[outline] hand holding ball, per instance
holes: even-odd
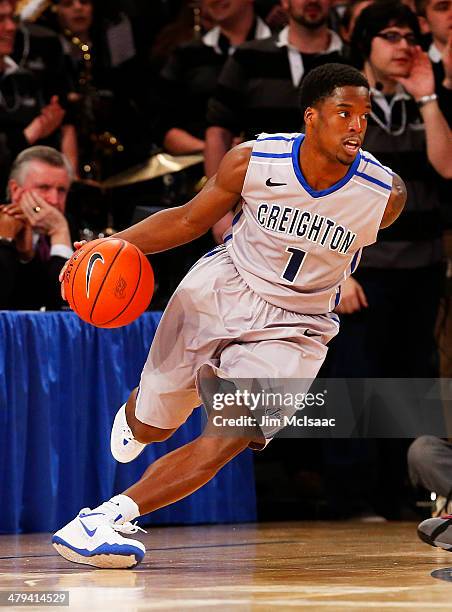
[[[111,328],[127,325],[141,315],[150,303],[154,287],[154,278],[152,268],[145,256],[138,248],[124,240],[115,237],[88,242],[76,251],[66,265],[63,276],[64,291],[68,303],[81,319],[98,327]]]

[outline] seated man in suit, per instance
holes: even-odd
[[[58,274],[65,262],[72,254],[72,239],[69,224],[65,215],[66,199],[73,177],[72,168],[66,157],[53,148],[42,146],[34,146],[21,152],[12,165],[8,183],[8,190],[11,203],[0,206],[0,277],[4,280],[0,285],[0,309],[38,309],[44,306],[48,309],[58,309],[63,305],[59,289]],[[30,190],[38,197],[38,205],[30,198]]]

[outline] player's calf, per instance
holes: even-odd
[[[199,452],[199,460],[197,465],[194,469],[204,470],[216,473],[237,455],[248,447],[250,442],[250,438],[237,436],[225,437],[213,436],[209,433],[205,433],[196,440],[197,444],[196,452]]]

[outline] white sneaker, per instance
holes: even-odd
[[[59,554],[68,560],[73,562],[90,565],[101,568],[128,568],[133,567],[141,561],[145,554],[145,546],[139,541],[122,537],[118,532],[129,533],[135,533],[139,530],[144,531],[139,527],[130,523],[119,525],[108,519],[105,514],[98,512],[92,512],[89,507],[81,510],[77,517],[53,535],[52,544]]]
[[[144,449],[146,445],[137,441],[135,439],[131,430],[127,423],[125,409],[125,403],[118,411],[114,420],[111,432],[111,452],[113,456],[118,462],[127,463],[136,458]]]

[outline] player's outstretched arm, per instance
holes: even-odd
[[[240,199],[243,185],[251,153],[251,148],[240,145],[227,153],[220,164],[217,174],[210,179],[200,193],[185,205],[161,211],[121,232],[115,234],[114,238],[122,238],[132,243],[145,253],[154,253],[166,250],[189,242],[204,234],[220,219],[237,204]]]
[[[385,212],[384,212],[380,226],[380,230],[393,224],[401,213],[405,205],[407,194],[406,187],[402,179],[395,173],[393,179],[392,191],[386,206]]]

